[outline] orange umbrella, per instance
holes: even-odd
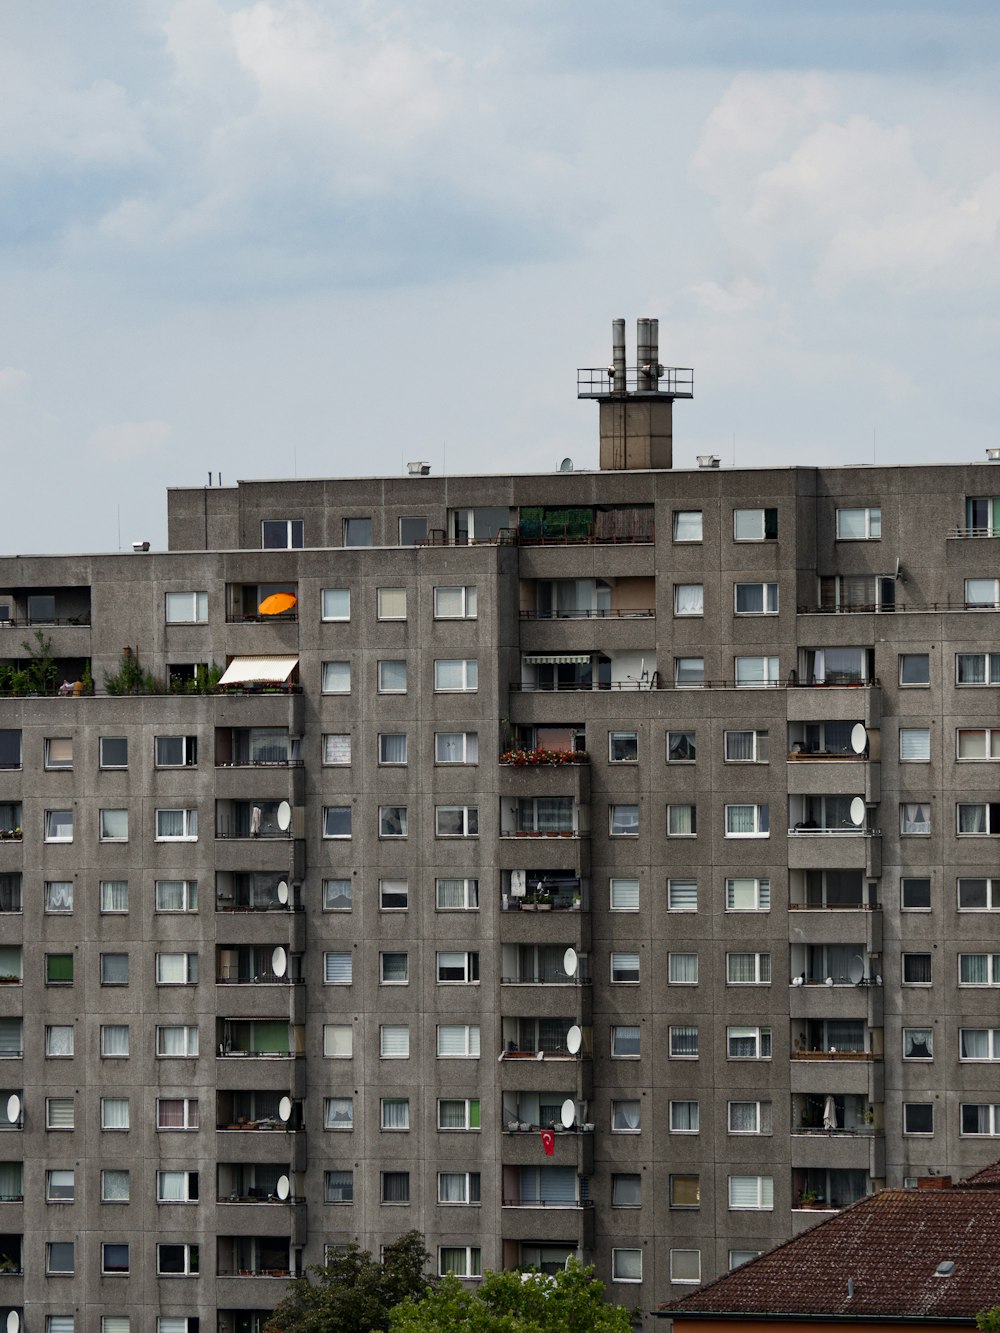
[[[285,592],[277,592],[266,597],[258,606],[258,613],[266,616],[279,614],[292,608],[298,603],[295,595]]]

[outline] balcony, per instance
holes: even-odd
[[[290,1238],[286,1236],[266,1237],[218,1236],[217,1277],[287,1278],[299,1275],[292,1270]]]
[[[258,800],[254,801],[218,800],[216,804],[216,826],[215,835],[217,839],[264,839],[287,840],[292,837],[291,824],[291,807],[286,800]]]
[[[789,800],[789,836],[863,837],[875,835],[879,831],[867,825],[868,811],[864,794],[853,796],[845,794],[824,794],[820,795],[792,795]]]
[[[542,838],[577,838],[587,835],[588,806],[582,803],[573,795],[502,797],[500,808],[500,836],[504,838],[519,837]],[[564,770],[553,770],[544,774],[538,772],[531,775],[537,781],[542,778],[548,786],[552,781],[559,782]]]
[[[298,621],[298,585],[294,582],[279,583],[237,583],[226,585],[226,623],[272,624]]]
[[[301,1026],[289,1023],[288,1018],[277,1018],[249,1020],[222,1018],[217,1020],[217,1053],[219,1059],[287,1059],[304,1053],[304,1030]]]
[[[877,905],[868,901],[865,878],[861,870],[832,870],[796,870],[790,875],[789,890],[789,911],[833,912],[846,911],[874,911]]]
[[[19,1233],[0,1233],[0,1279],[9,1279],[23,1277],[23,1235]],[[9,1303],[12,1293],[6,1286],[0,1288]]]
[[[590,1027],[581,1025],[574,1019],[562,1017],[543,1018],[503,1017],[501,1021],[503,1049],[500,1056],[501,1061],[533,1060],[542,1061],[579,1061],[592,1055],[592,1032]]]
[[[222,1204],[265,1204],[289,1206],[303,1200],[303,1189],[301,1177],[293,1174],[288,1163],[275,1164],[222,1163],[217,1165],[217,1203]]]
[[[282,944],[269,945],[217,945],[216,956],[216,985],[297,985],[302,983],[301,955],[289,953]]]
[[[867,1022],[861,1018],[827,1019],[801,1018],[793,1020],[790,1059],[794,1061],[835,1062],[869,1062],[882,1060],[882,1028],[868,1028]]]
[[[230,913],[303,912],[298,884],[289,885],[287,872],[220,872],[216,876],[216,911]]]
[[[790,1131],[793,1136],[814,1136],[826,1142],[832,1136],[845,1136],[870,1138],[875,1134],[876,1110],[864,1095],[831,1090],[824,1094],[794,1094],[792,1100],[792,1121]]]
[[[0,594],[0,629],[11,629],[39,626],[53,627],[72,626],[90,627],[91,621],[91,590],[89,586],[59,586],[15,589],[12,593]]]
[[[287,728],[275,727],[235,728],[217,727],[215,734],[215,767],[284,768],[301,767],[301,743],[298,737],[291,737]]]
[[[607,653],[588,645],[577,652],[555,652],[521,653],[521,681],[510,685],[511,690],[525,692],[584,691],[637,691],[657,688],[656,652],[654,646],[647,645],[627,651]]]
[[[559,944],[531,945],[503,944],[501,986],[582,986],[591,984],[589,958],[580,955],[571,946]],[[567,971],[567,965],[573,968]]]
[[[297,1133],[303,1128],[302,1103],[279,1091],[218,1091],[216,1131],[240,1133]]]
[[[523,546],[543,545],[652,544],[655,540],[654,505],[623,506],[597,505],[568,507],[522,506],[517,514],[516,541]],[[607,385],[606,371],[604,381]]]
[[[828,1212],[839,1210],[861,1200],[872,1192],[872,1183],[867,1170],[853,1169],[794,1168],[792,1172],[792,1188],[793,1208],[818,1209]]]

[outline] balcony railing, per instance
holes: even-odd
[[[545,1125],[527,1122],[512,1120],[504,1123],[502,1133],[510,1135],[524,1133],[540,1133],[543,1129],[547,1129],[558,1135],[571,1135],[589,1133],[593,1133],[595,1129],[595,1123],[578,1123],[568,1127],[551,1122]]]
[[[881,830],[855,826],[824,826],[807,822],[794,825],[788,829],[788,836],[829,836],[838,837],[842,836],[865,837],[881,836]]]
[[[274,614],[227,612],[226,619],[227,624],[249,623],[298,622],[297,608],[286,611]]]
[[[253,832],[242,823],[226,821],[216,825],[215,835],[216,839],[290,840],[293,835],[290,829],[286,830],[272,829],[262,829],[258,832]]]
[[[860,901],[852,902],[825,904],[816,904],[789,902],[788,911],[814,911],[818,912],[837,911],[872,911],[881,909],[881,903],[872,904]]]
[[[834,1050],[807,1050],[791,1051],[790,1059],[795,1060],[818,1061],[872,1061],[883,1058],[870,1051]]]
[[[591,984],[591,978],[589,974],[569,976],[555,977],[535,973],[533,974],[522,974],[518,976],[501,976],[501,984],[511,986],[519,985],[570,986],[586,986]]]
[[[538,621],[590,619],[655,619],[655,608],[604,609],[590,609],[561,609],[549,611],[520,610],[520,620]]]
[[[521,1047],[511,1041],[500,1055],[499,1060],[557,1060],[578,1061],[582,1059],[585,1053],[582,1049],[574,1054],[564,1047],[543,1050],[539,1050],[535,1047]]]
[[[858,1127],[848,1128],[841,1127],[831,1128],[826,1128],[822,1126],[792,1126],[790,1132],[794,1136],[841,1137],[871,1138],[875,1135],[876,1131],[873,1125],[863,1125]]]
[[[502,1207],[510,1209],[543,1209],[569,1211],[585,1210],[593,1207],[593,1201],[587,1200],[562,1201],[556,1200],[527,1200],[502,1198]]]
[[[252,1188],[246,1193],[218,1193],[217,1201],[220,1205],[225,1204],[249,1204],[253,1205],[268,1204],[276,1204],[288,1206],[305,1201],[302,1197],[289,1194],[283,1199],[275,1193],[270,1193],[265,1190],[259,1190]]]
[[[976,539],[1000,536],[1000,532],[991,527],[956,527],[947,533],[948,539]]]
[[[555,896],[549,904],[539,904],[535,902],[527,902],[522,898],[504,895],[501,901],[501,912],[532,911],[578,912],[582,910],[582,901],[573,901],[559,895]]]
[[[604,692],[648,690],[663,688],[659,680],[658,673],[653,672],[648,680],[632,680],[605,682],[577,683],[564,683],[554,682],[546,684],[536,683],[512,682],[509,688],[516,692]]]
[[[299,976],[277,975],[272,971],[265,971],[259,972],[252,976],[239,975],[238,971],[230,969],[224,969],[216,975],[216,985],[298,985],[303,984],[303,978]]]
[[[302,1270],[291,1270],[287,1268],[265,1268],[251,1269],[235,1268],[227,1265],[218,1267],[217,1276],[226,1277],[280,1278],[285,1279],[292,1277],[298,1278],[303,1275]]]
[[[281,759],[265,760],[243,759],[221,763],[217,762],[215,766],[218,769],[241,768],[268,769],[277,768],[281,769],[290,768],[298,768],[303,766],[303,760]]]

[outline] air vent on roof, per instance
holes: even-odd
[[[952,1260],[942,1260],[938,1265],[934,1273],[934,1277],[950,1277],[953,1273],[956,1266],[956,1262]]]
[[[699,468],[706,469],[718,469],[720,466],[720,457],[712,455],[698,455],[697,460]]]
[[[150,542],[147,540],[137,540],[132,542],[132,548],[134,553],[147,552],[150,550]]]
[[[1000,448],[991,447],[986,449],[987,461],[994,462],[1000,461]]]
[[[410,476],[426,476],[430,474],[431,466],[429,462],[423,461],[412,461],[407,464],[407,470]]]

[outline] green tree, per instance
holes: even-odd
[[[1000,1333],[1000,1305],[979,1311],[976,1316],[976,1327],[983,1333]]]
[[[550,1277],[539,1273],[487,1272],[475,1290],[466,1288],[453,1276],[444,1277],[440,1285],[421,1298],[407,1300],[393,1310],[390,1319],[391,1333],[452,1333],[459,1328],[465,1333],[631,1333],[631,1318],[626,1308],[605,1303],[603,1284],[593,1278],[593,1269],[571,1259],[566,1269]]]
[[[411,1231],[384,1248],[382,1264],[355,1245],[348,1246],[325,1266],[312,1266],[307,1276],[291,1281],[284,1299],[273,1312],[265,1328],[265,1333],[370,1333],[374,1330],[388,1330],[390,1309],[408,1298],[423,1296],[431,1287],[425,1271],[430,1258],[419,1232]]]

